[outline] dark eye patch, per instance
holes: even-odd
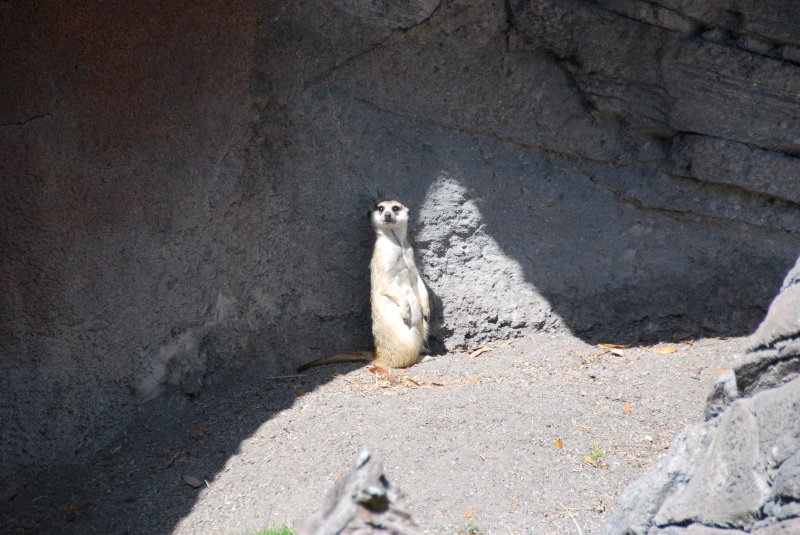
[[[394,213],[398,213],[400,211],[400,207],[398,205],[394,205],[392,208],[392,210]]]
[[[384,206],[380,205],[377,205],[376,208],[377,211],[382,213],[384,210]]]

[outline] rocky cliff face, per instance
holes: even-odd
[[[366,271],[372,239],[364,214],[377,197],[396,197],[412,207],[419,264],[438,305],[434,346],[452,348],[516,336],[529,330],[568,329],[584,337],[632,337],[699,330],[719,334],[744,334],[753,328],[800,247],[800,99],[800,11],[791,1],[569,1],[261,2],[229,0],[179,10],[154,1],[109,5],[11,2],[0,5],[0,106],[2,243],[0,329],[0,460],[4,470],[82,460],[118,430],[141,404],[168,391],[193,394],[222,377],[288,368],[319,354],[370,346]]]

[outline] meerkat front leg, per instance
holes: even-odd
[[[417,274],[417,282],[416,286],[417,290],[423,318],[424,334],[424,338],[427,339],[429,330],[430,312],[430,306],[429,295],[425,285],[418,273]]]
[[[408,328],[414,328],[420,324],[423,320],[423,314],[420,303],[414,288],[410,284],[406,286],[406,295],[410,313],[410,318],[407,324]]]
[[[429,295],[425,285],[418,273],[417,275],[417,281],[416,285],[419,296],[419,300],[422,311],[423,316],[425,320],[429,320],[430,314],[430,308]]]
[[[410,327],[411,325],[411,309],[410,304],[405,295],[397,285],[393,285],[380,293],[385,297],[398,306],[404,323]]]

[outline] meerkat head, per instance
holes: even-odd
[[[410,212],[408,208],[398,201],[390,200],[377,203],[371,212],[371,221],[373,228],[377,229],[394,230],[405,229],[408,223]]]

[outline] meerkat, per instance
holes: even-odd
[[[371,224],[376,234],[376,239],[370,264],[372,329],[374,344],[374,352],[363,351],[339,354],[318,359],[299,367],[297,371],[303,371],[311,367],[339,362],[372,361],[376,364],[394,368],[405,368],[418,362],[428,335],[430,311],[429,295],[415,264],[413,250],[407,236],[407,230],[410,212],[406,206],[394,199],[377,203],[370,213]]]

